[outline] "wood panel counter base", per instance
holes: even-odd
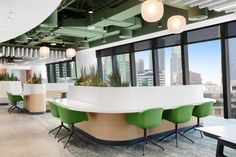
[[[143,136],[143,130],[138,128],[133,125],[126,123],[126,118],[127,114],[112,114],[92,113],[88,113],[89,121],[86,121],[76,125],[83,134],[90,137],[91,140],[94,140],[102,144],[115,145],[124,145]],[[169,130],[174,130],[175,125],[165,120],[162,120],[161,124],[155,128],[149,129],[148,128],[147,132],[149,136],[154,136],[161,135],[161,133],[165,133],[171,131]],[[183,128],[195,125],[197,122],[196,118],[195,119],[194,116],[190,122],[179,125],[180,128]]]
[[[32,94],[24,96],[24,109],[28,112],[34,114],[45,113],[46,111],[46,95],[44,94]]]

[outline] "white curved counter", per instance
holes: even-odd
[[[59,105],[74,110],[86,112],[89,118],[89,121],[83,122],[76,125],[87,135],[89,135],[98,140],[113,142],[131,140],[143,136],[143,130],[127,123],[126,120],[127,113],[140,112],[150,108],[161,107],[165,109],[169,109],[188,104],[198,105],[204,102],[215,102],[215,99],[208,99],[203,97],[203,85],[188,85],[186,86],[144,87],[92,87],[70,86],[68,93],[68,99],[59,99],[55,100]],[[155,128],[149,130],[147,134],[151,135],[175,129],[172,123],[162,120],[161,124]],[[194,125],[196,124],[196,119],[192,118],[190,122],[180,125],[180,127],[184,127]]]
[[[85,112],[92,113],[105,113],[109,114],[122,113],[130,113],[141,112],[147,109],[159,107],[166,109],[169,109],[174,108],[180,106],[181,104],[178,105],[165,104],[147,105],[121,105],[117,106],[113,105],[100,105],[83,102],[77,100],[67,99],[56,99],[55,102],[57,102],[59,105],[72,110]],[[193,105],[198,105],[205,102],[215,102],[215,100],[213,99],[207,98],[203,98],[203,99],[193,103],[194,102],[190,103]],[[182,104],[182,105],[186,105],[184,104]]]

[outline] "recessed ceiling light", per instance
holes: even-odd
[[[58,44],[54,43],[49,44],[52,46],[56,46]]]
[[[91,10],[89,10],[88,13],[91,14],[94,12]]]
[[[95,25],[89,25],[88,28],[88,30],[94,30],[95,29]]]

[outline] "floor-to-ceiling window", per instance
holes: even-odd
[[[181,50],[180,46],[176,46],[174,47],[162,48],[157,50],[158,54],[158,68],[160,84],[162,86],[181,85],[183,84],[182,77],[182,63]]]
[[[137,86],[153,86],[153,73],[152,56],[152,51],[150,50],[147,50],[143,51],[135,52],[135,60],[136,72]]]
[[[129,54],[127,53],[125,54],[121,54],[114,56],[116,57],[117,69],[118,70],[119,70],[121,78],[121,81],[124,82],[131,84],[130,83],[130,67]]]
[[[109,76],[112,72],[112,57],[110,56],[106,56],[108,57],[102,57],[102,66],[103,76],[102,77],[104,82],[106,82],[109,78]]]
[[[216,40],[212,41],[209,41],[192,44],[188,45],[189,67],[189,72],[190,84],[200,84],[204,85],[204,97],[207,98],[212,98],[216,99],[216,103],[214,104],[212,114],[215,115],[219,116],[223,116],[223,104],[222,87],[221,56],[221,47],[220,40]]]

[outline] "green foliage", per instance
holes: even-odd
[[[26,82],[29,84],[42,84],[42,78],[40,73],[38,77],[35,73],[32,74],[34,75],[30,77],[30,79]]]
[[[0,81],[19,81],[19,79],[15,76],[14,75],[12,72],[11,75],[8,73],[5,74],[0,74]]]
[[[101,87],[106,86],[102,81],[95,67],[93,66],[89,68],[89,69],[88,71],[86,67],[82,67],[80,73],[81,73],[81,77],[75,79],[75,83],[73,84],[80,86],[94,86]],[[89,70],[89,74],[88,72]]]
[[[86,67],[82,67],[80,73],[81,77],[75,79],[75,83],[74,84],[78,86],[87,86],[104,87],[128,87],[129,85],[129,83],[127,82],[122,82],[121,79],[120,73],[118,69],[107,77],[110,79],[105,83],[103,82],[98,73],[98,72],[94,66],[93,66],[89,68],[89,71]]]
[[[128,87],[129,85],[129,83],[127,82],[122,82],[120,73],[118,69],[116,69],[114,73],[113,71],[108,77],[109,80],[107,82],[108,86],[113,87]]]

